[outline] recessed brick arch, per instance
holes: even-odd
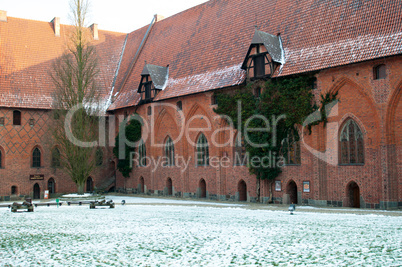
[[[396,141],[395,125],[395,121],[397,113],[397,110],[401,109],[402,111],[402,103],[401,99],[402,95],[402,80],[401,80],[394,91],[392,95],[390,96],[389,101],[387,108],[386,123],[386,130],[387,140],[388,144],[396,144],[397,140]]]
[[[289,200],[291,204],[298,204],[298,196],[297,191],[298,193],[297,186],[297,185],[295,181],[294,180],[290,180],[287,184],[286,188],[286,192],[289,196]]]
[[[206,185],[206,181],[202,178],[201,180],[200,178],[199,185],[199,197],[202,198],[206,198],[206,192],[207,194]]]
[[[177,125],[177,121],[173,118],[175,117],[171,115],[169,111],[167,111],[164,107],[159,113],[154,125],[155,125],[155,133],[158,133],[162,122],[166,119],[164,118],[167,117],[175,124],[175,128],[179,128],[179,125]]]
[[[86,192],[93,192],[94,186],[94,182],[92,178],[93,177],[88,177],[86,181]]]
[[[375,101],[373,96],[369,94],[368,94],[355,82],[350,79],[345,77],[342,77],[338,79],[334,84],[327,92],[334,93],[338,92],[341,88],[347,84],[351,85],[352,86],[357,90],[359,94],[367,99],[371,107],[375,109],[375,104],[374,106]]]
[[[247,201],[247,185],[245,181],[244,180],[240,180],[238,184],[238,191],[239,197],[239,201]]]
[[[168,196],[172,196],[173,194],[173,185],[171,177],[170,179],[169,177],[166,181],[166,186],[167,190],[166,191]]]
[[[35,183],[33,187],[33,199],[40,199],[40,187],[38,183]]]
[[[351,181],[347,184],[346,189],[346,201],[345,205],[348,207],[360,208],[360,188],[356,182],[355,181]]]

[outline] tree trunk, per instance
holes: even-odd
[[[77,192],[79,195],[83,195],[84,193],[84,191],[85,183],[81,183],[83,184],[77,184]]]
[[[261,179],[257,178],[257,190],[256,188],[257,192],[256,191],[257,194],[257,198],[256,202],[260,202],[260,180]]]

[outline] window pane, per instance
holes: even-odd
[[[203,134],[201,134],[197,142],[197,165],[209,165],[209,153],[208,144],[206,138]]]
[[[13,112],[13,125],[21,125],[21,112],[16,110],[14,111]]]
[[[40,167],[41,165],[41,153],[39,149],[37,148],[35,148],[33,152],[32,167]]]
[[[261,77],[265,75],[265,64],[264,59],[265,61],[264,55],[259,55],[254,58],[254,69],[255,77]]]

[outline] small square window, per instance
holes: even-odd
[[[32,128],[34,126],[34,122],[35,122],[33,118],[29,119],[29,124]]]
[[[182,101],[178,101],[177,104],[177,109],[178,111],[182,110]]]
[[[152,115],[152,107],[150,106],[148,106],[147,110],[147,114],[150,115]]]
[[[318,88],[317,85],[317,78],[315,77],[314,76],[312,82],[311,86],[313,90],[317,89]]]
[[[13,125],[21,125],[21,112],[17,110],[14,110],[13,113]]]
[[[217,105],[218,104],[217,101],[217,97],[214,93],[211,98],[211,104],[213,105]]]
[[[383,64],[377,66],[373,68],[374,76],[374,80],[383,79],[387,78],[386,77],[386,66]]]
[[[4,123],[5,121],[4,117],[0,117],[0,126],[4,126]]]

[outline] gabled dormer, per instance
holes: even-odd
[[[141,74],[141,80],[140,84],[138,88],[138,92],[141,96],[141,103],[148,103],[152,101],[160,91],[164,90],[166,86],[168,78],[169,71],[168,66],[164,67],[148,64],[146,64]]]
[[[247,77],[251,79],[251,80],[271,77],[275,71],[277,67],[283,65],[285,62],[285,58],[281,40],[280,36],[272,35],[255,29],[255,33],[248,51],[241,68],[247,71]]]

